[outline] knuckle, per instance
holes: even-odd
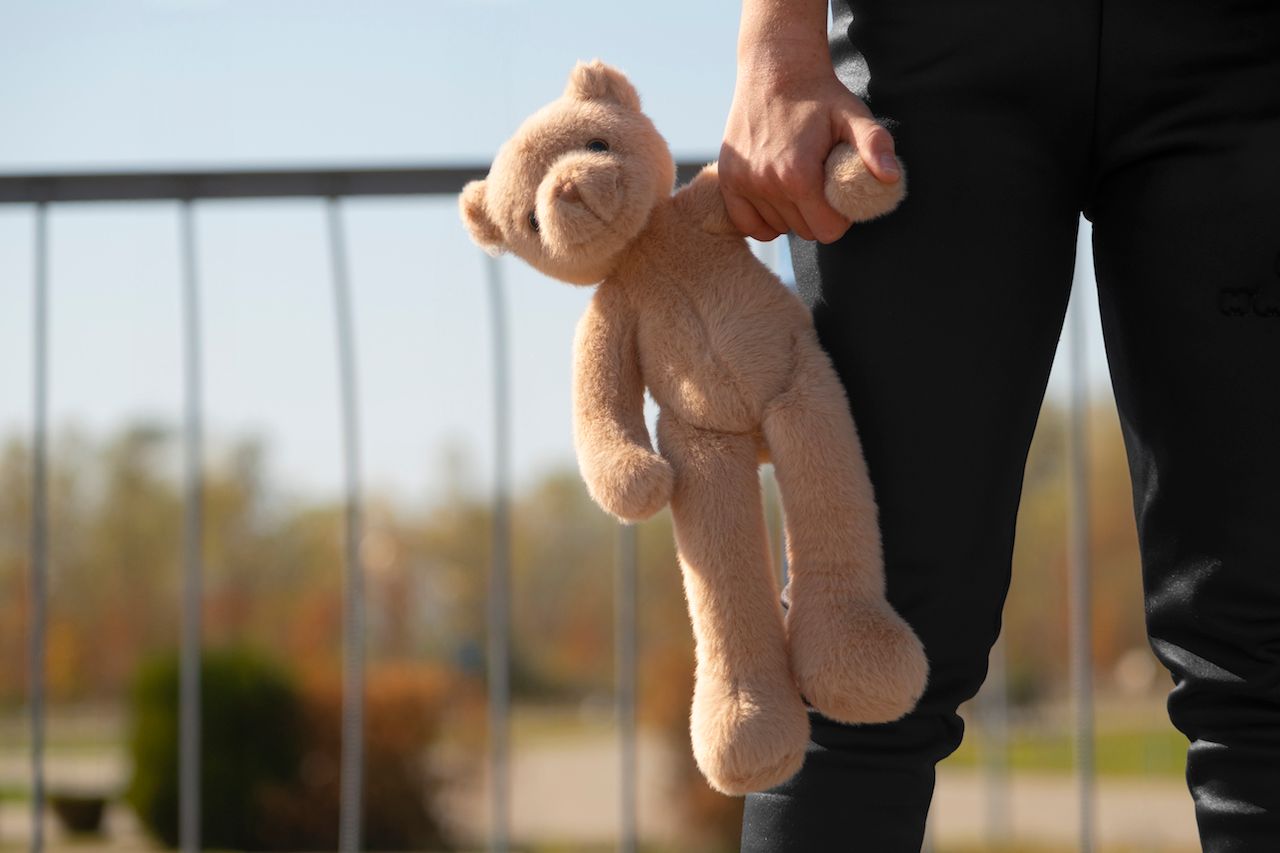
[[[810,180],[809,172],[800,164],[792,161],[778,164],[775,171],[775,184],[790,197],[802,195],[807,191]]]
[[[869,120],[866,127],[863,132],[862,136],[864,143],[873,148],[886,148],[892,152],[894,145],[892,135],[883,126],[876,122]]]
[[[766,196],[770,194],[775,185],[775,177],[771,170],[765,165],[759,165],[751,172],[749,180],[752,186],[759,195]]]
[[[738,176],[738,183],[744,196],[760,197],[768,194],[770,184],[764,173],[758,169],[745,170]]]
[[[870,109],[862,98],[852,92],[846,89],[844,93],[844,97],[842,105],[849,113],[861,117],[870,117],[872,114]]]
[[[717,170],[717,174],[721,190],[726,198],[740,196],[744,187],[744,175],[738,167],[721,164]]]

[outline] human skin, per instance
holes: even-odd
[[[739,32],[735,91],[719,156],[720,185],[728,215],[739,231],[765,242],[791,230],[802,239],[830,243],[843,236],[851,222],[829,205],[823,194],[823,166],[833,147],[841,141],[854,145],[875,178],[887,184],[902,180],[890,133],[876,121],[865,104],[842,84],[834,72],[827,41],[825,0],[744,0]]]

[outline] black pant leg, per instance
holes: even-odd
[[[743,851],[918,853],[934,782],[934,764],[958,747],[963,729],[956,707],[975,694],[985,675],[989,650],[999,631],[1024,465],[1060,330],[1071,279],[1081,189],[1085,184],[1092,80],[1075,78],[1081,50],[1092,49],[1091,20],[1073,4],[942,4],[899,0],[858,5],[868,18],[857,26],[845,15],[835,49],[845,73],[869,70],[871,107],[899,121],[895,134],[909,180],[908,198],[897,213],[854,229],[832,246],[793,241],[793,258],[802,291],[812,305],[819,334],[847,388],[880,508],[889,599],[921,636],[931,663],[931,682],[916,711],[895,724],[860,726],[839,725],[812,713],[812,743],[799,776],[776,789],[745,798]],[[982,9],[999,5],[1010,29],[993,33]]]
[[[1175,681],[1168,703],[1172,721],[1190,740],[1187,773],[1205,851],[1259,853],[1280,850],[1280,6],[1273,3],[1132,2],[1107,4],[1100,121],[1100,184],[1090,207],[1106,346],[1132,473],[1151,645]]]

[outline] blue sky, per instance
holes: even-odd
[[[357,3],[196,0],[9,2],[0,3],[0,172],[176,166],[291,166],[485,162],[525,115],[559,93],[573,61],[598,56],[627,70],[677,156],[711,159],[717,150],[732,92],[738,3],[723,0],[578,3],[489,0]],[[371,488],[414,502],[436,494],[441,448],[451,444],[467,453],[479,488],[488,481],[489,345],[482,260],[458,222],[453,200],[374,199],[347,203],[360,364],[365,473]],[[201,203],[197,212],[206,327],[207,404],[214,441],[247,432],[267,437],[279,484],[324,493],[339,484],[336,372],[323,211],[318,201]],[[176,206],[151,203],[60,205],[50,215],[53,420],[104,432],[139,417],[177,420],[181,403]],[[572,460],[569,421],[570,342],[574,323],[590,292],[550,281],[506,260],[515,391],[515,465],[521,482]],[[31,210],[0,205],[0,437],[29,427]],[[1106,385],[1095,315],[1090,348],[1095,389]]]

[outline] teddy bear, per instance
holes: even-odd
[[[668,145],[642,110],[637,91],[622,72],[597,60],[577,63],[561,96],[535,112],[498,151],[486,178],[468,183],[459,197],[460,213],[474,241],[490,253],[510,252],[553,279],[597,287],[575,331],[573,388],[574,443],[582,476],[593,500],[626,524],[645,520],[669,504],[686,600],[695,640],[695,684],[689,719],[693,757],[710,786],[730,796],[768,789],[792,777],[802,765],[809,736],[809,707],[839,723],[891,722],[913,709],[929,675],[924,649],[912,629],[887,602],[876,503],[846,394],[816,334],[809,310],[754,254],[725,211],[714,162],[673,194],[675,167]],[[893,210],[904,195],[903,181],[880,183],[851,148],[842,142],[826,160],[825,194],[834,207],[855,222]],[[785,609],[771,562],[758,469],[765,460],[773,464],[783,504],[789,576]],[[658,406],[655,450],[643,412],[646,388]]]

